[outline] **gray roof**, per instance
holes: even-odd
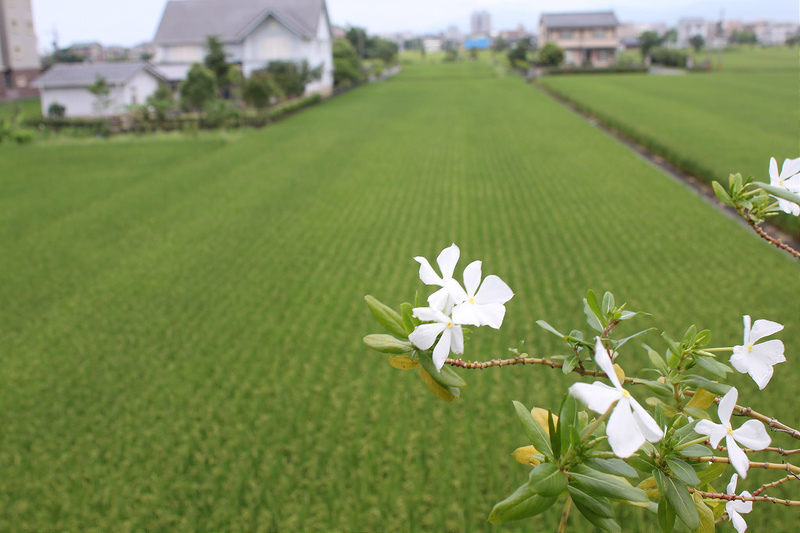
[[[112,63],[62,63],[54,65],[44,73],[34,82],[35,86],[43,89],[50,88],[87,87],[95,83],[99,76],[104,78],[109,85],[120,85],[130,80],[141,71],[145,70],[161,81],[167,81],[162,74],[156,71],[152,66],[145,62],[114,62]]]
[[[273,16],[288,28],[302,37],[311,39],[316,35],[321,13],[324,7],[324,0],[170,0],[166,6],[154,39],[156,44],[190,44],[205,43],[207,36],[215,35],[222,41],[228,43],[240,42],[264,20],[269,16]]]
[[[541,19],[542,24],[549,29],[587,28],[598,27],[615,27],[620,24],[612,10],[605,12],[592,12],[558,13],[542,14]]]

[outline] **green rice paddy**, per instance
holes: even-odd
[[[287,530],[480,531],[553,530],[554,514],[499,527],[485,521],[492,506],[527,479],[528,470],[514,461],[510,452],[527,443],[510,401],[552,408],[573,380],[547,368],[515,367],[465,374],[470,386],[450,405],[433,398],[417,375],[395,370],[360,340],[378,329],[362,299],[366,293],[392,304],[412,300],[420,285],[414,255],[433,257],[455,241],[462,249],[461,266],[480,258],[485,272],[500,275],[514,291],[502,330],[476,331],[464,356],[474,360],[503,356],[522,339],[535,356],[563,353],[555,338],[534,325],[541,318],[561,329],[584,328],[581,299],[588,288],[611,291],[630,308],[654,313],[620,332],[656,325],[677,337],[692,323],[712,330],[715,345],[741,343],[743,314],[782,322],[788,359],[762,394],[747,376],[734,378],[742,401],[796,425],[798,388],[798,268],[795,262],[544,94],[481,63],[409,65],[397,78],[353,91],[261,131],[226,140],[212,139],[0,146],[0,358],[0,530]],[[753,532],[795,528],[797,514],[759,505],[747,519]],[[637,509],[619,509],[625,530],[656,529],[656,520]],[[774,124],[776,145],[753,146],[757,160],[797,148],[783,144],[788,130]],[[634,347],[624,356],[626,371],[645,366],[645,351]],[[570,529],[581,531],[587,527],[575,517]],[[657,332],[646,341],[662,349]],[[729,117],[709,112],[710,119],[726,122]]]

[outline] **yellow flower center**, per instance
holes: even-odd
[[[630,394],[627,390],[622,390],[622,396],[625,398],[630,398],[631,395]]]
[[[728,435],[732,435],[733,431],[731,426],[727,426],[726,429]]]
[[[453,324],[452,322],[448,321],[446,325],[447,328],[452,328]]]
[[[470,304],[474,304],[475,302],[475,301],[474,297],[469,297],[468,300]]]
[[[783,180],[781,179],[778,180],[778,185],[781,186],[785,185],[783,184]]]
[[[754,347],[753,344],[749,344],[747,348],[748,350],[748,352],[752,352]]]

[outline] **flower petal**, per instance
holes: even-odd
[[[484,280],[479,290],[475,295],[476,301],[481,304],[496,303],[504,304],[513,297],[514,294],[506,283],[496,275],[489,275]]]
[[[773,339],[754,346],[751,355],[767,364],[773,365],[782,362],[786,361],[784,354],[785,347],[782,341],[775,339]]]
[[[606,431],[609,443],[615,455],[621,458],[625,458],[629,457],[638,450],[645,441],[645,438],[640,429],[633,414],[628,399],[622,398],[613,411],[609,419]]]
[[[727,430],[722,425],[711,422],[707,420],[700,420],[695,427],[695,431],[700,434],[708,435],[713,448],[716,448],[723,437],[727,436]]]
[[[584,383],[575,383],[569,389],[570,393],[585,404],[591,410],[603,415],[614,403],[622,398],[622,394],[619,390],[599,382],[595,382],[591,385]]]
[[[438,276],[426,258],[420,256],[413,258],[420,263],[419,278],[427,285],[443,285],[443,281],[441,277]]]
[[[747,373],[750,375],[761,391],[763,390],[772,378],[774,372],[772,366],[763,362],[762,360],[753,357],[749,365]]]
[[[409,339],[418,349],[426,350],[430,348],[434,343],[439,334],[447,327],[443,324],[439,323],[435,323],[431,324],[424,324],[417,326],[413,332],[409,335]]]
[[[464,270],[463,276],[464,282],[464,287],[469,297],[470,296],[475,296],[481,281],[481,277],[482,273],[481,268],[482,263],[479,259],[469,264]]]
[[[762,422],[755,420],[748,420],[740,427],[733,431],[732,435],[734,439],[746,447],[756,450],[761,450],[769,446],[771,439],[766,430]]]
[[[457,245],[453,244],[449,247],[444,249],[437,258],[437,263],[441,270],[443,279],[446,280],[453,277],[454,270],[460,256],[460,251]]]
[[[749,467],[749,460],[744,452],[740,449],[731,435],[726,435],[726,445],[730,462],[742,478],[746,478]]]
[[[747,526],[746,521],[741,517],[732,504],[737,502],[728,502],[726,505],[726,510],[733,525],[737,532],[738,533],[745,533]]]
[[[468,296],[464,289],[455,279],[450,279],[445,281],[444,288],[448,293],[452,302],[455,304],[459,304],[464,302],[468,300]]]
[[[640,428],[645,439],[650,442],[658,442],[663,438],[664,433],[653,418],[634,398],[629,399],[636,421]]]
[[[497,303],[491,303],[489,304],[485,304],[475,305],[475,311],[478,317],[481,326],[489,326],[495,329],[499,329],[502,324],[506,310],[503,304]]]
[[[437,371],[440,371],[443,366],[445,361],[449,355],[452,336],[452,329],[446,327],[439,341],[436,345],[433,351],[432,358]]]
[[[465,302],[454,307],[452,314],[453,320],[455,323],[465,325],[472,325],[477,327],[481,326],[480,319],[476,311],[477,306],[468,302]]]
[[[752,343],[750,342],[751,326],[751,317],[748,315],[744,315],[743,319],[744,327],[744,335],[743,344],[746,346]]]
[[[412,315],[422,321],[434,321],[446,324],[450,319],[438,309],[429,307],[420,307],[418,308],[413,308]]]
[[[738,390],[733,386],[722,398],[719,403],[718,410],[718,417],[723,425],[729,424],[732,413],[738,399]]]
[[[752,327],[750,335],[750,343],[754,344],[759,340],[764,337],[771,335],[780,331],[785,327],[777,322],[761,319],[760,320],[756,320]]]
[[[769,173],[771,184],[776,185],[780,178],[780,175],[778,171],[778,167],[776,159],[772,157],[769,164]]]
[[[753,501],[747,501],[735,500],[730,502],[729,502],[734,511],[738,513],[748,513],[752,511],[753,505]],[[740,496],[747,497],[752,497],[751,493],[747,491],[743,491]],[[726,508],[727,511],[727,505]]]
[[[791,177],[800,172],[800,158],[794,159],[788,159],[788,158],[784,160],[781,170],[780,177],[785,180]]]
[[[611,359],[611,358],[598,336],[596,343],[595,350],[595,362],[608,377],[617,389],[622,389]]]
[[[730,481],[726,488],[726,494],[729,495],[735,495],[736,493],[736,487],[738,480],[738,474],[734,473],[732,476]]]
[[[428,302],[431,308],[441,311],[446,309],[450,301],[450,291],[444,286],[432,294],[428,298]]]
[[[747,373],[750,367],[751,359],[748,351],[745,346],[734,346],[732,355],[729,361],[732,366],[740,373]]]
[[[452,340],[451,343],[451,351],[455,354],[464,354],[464,340],[462,327],[458,325],[454,325],[451,329]]]

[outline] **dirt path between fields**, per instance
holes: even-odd
[[[625,136],[590,113],[583,111],[567,100],[538,83],[533,83],[534,87],[551,97],[582,117],[590,124],[603,131],[625,145],[647,162],[661,170],[664,174],[680,182],[697,193],[711,205],[735,220],[752,232],[747,223],[739,217],[735,210],[721,203],[717,198],[711,185],[685,172],[662,157],[653,153],[643,146]],[[762,227],[766,233],[797,251],[800,251],[800,240],[765,222]]]

